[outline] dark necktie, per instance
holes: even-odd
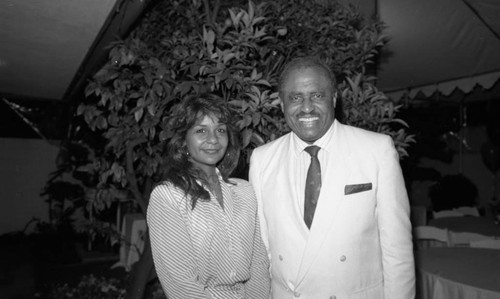
[[[310,146],[305,148],[305,151],[311,155],[311,160],[306,179],[305,193],[304,216],[304,220],[308,228],[311,226],[319,195],[321,186],[321,170],[319,161],[317,157],[317,154],[321,147],[315,146]]]

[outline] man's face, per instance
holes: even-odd
[[[334,93],[334,88],[324,70],[316,67],[308,67],[291,70],[284,81],[280,89],[281,106],[287,123],[291,129],[299,138],[308,143],[312,143],[322,137],[328,130],[334,121],[335,113],[336,97]]]

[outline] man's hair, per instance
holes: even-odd
[[[303,57],[298,57],[293,59],[286,64],[279,78],[278,85],[278,90],[281,96],[283,84],[287,79],[291,72],[297,70],[307,68],[316,68],[322,70],[327,77],[331,83],[332,89],[335,89],[337,85],[336,79],[333,73],[328,65],[322,60],[316,56],[305,56]]]
[[[226,101],[215,97],[203,96],[198,95],[186,98],[174,112],[172,120],[173,127],[172,129],[174,133],[167,146],[167,156],[165,162],[166,170],[163,182],[170,182],[185,192],[186,196],[190,196],[193,210],[198,199],[205,200],[210,200],[210,195],[203,185],[207,186],[206,175],[189,161],[189,157],[186,144],[186,138],[188,130],[194,126],[201,119],[206,116],[218,118],[219,122],[226,125],[228,137],[228,144],[226,152],[223,158],[217,165],[224,180],[228,183],[228,177],[236,167],[239,159],[240,149],[239,131],[235,123],[234,116],[236,113],[231,109]]]

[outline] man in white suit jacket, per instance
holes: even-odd
[[[276,299],[293,298],[316,299],[323,298],[406,299],[415,297],[415,280],[411,226],[409,218],[409,204],[397,152],[389,136],[344,125],[335,120],[336,90],[335,79],[328,67],[314,58],[307,57],[294,60],[286,66],[279,83],[279,91],[282,109],[292,132],[276,140],[254,150],[251,158],[249,176],[258,200],[262,234],[271,261],[272,297]],[[321,190],[310,229],[304,222],[304,195],[306,175],[311,158],[304,148],[312,144],[321,148],[318,154],[321,167]]]

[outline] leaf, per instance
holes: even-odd
[[[83,104],[79,104],[78,108],[77,109],[77,113],[75,114],[79,115],[82,115],[84,112],[86,108],[87,107]]]
[[[279,36],[283,36],[287,34],[288,31],[286,27],[283,27],[279,29],[278,28],[277,32]]]
[[[136,110],[134,114],[135,121],[138,122],[140,121],[143,115],[144,110],[142,108],[137,110]]]
[[[255,128],[260,122],[261,120],[261,113],[257,112],[256,112],[252,114],[252,123]]]
[[[233,26],[238,27],[241,17],[243,13],[243,12],[240,11],[236,16],[235,14],[233,10],[234,9],[229,9],[230,16],[233,24]]]
[[[247,147],[250,143],[250,142],[252,135],[253,130],[249,128],[248,128],[244,130],[243,129],[242,136],[242,146],[243,148]]]
[[[163,91],[163,87],[159,82],[155,82],[153,85],[153,90],[157,95],[162,96]]]
[[[222,57],[224,65],[225,64],[226,64],[237,55],[233,53],[228,53],[226,54]]]
[[[152,104],[151,102],[151,104],[147,106],[148,113],[152,116],[154,116],[156,111],[156,106],[154,101]]]

